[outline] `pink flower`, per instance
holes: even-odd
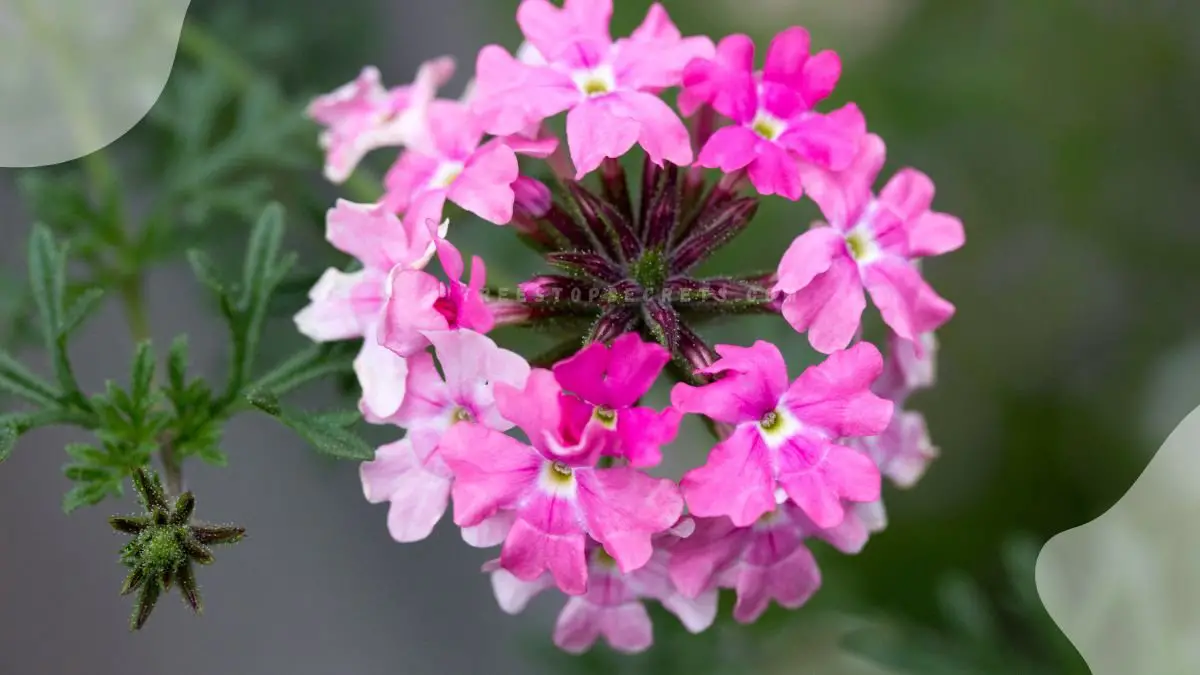
[[[875,347],[866,342],[829,356],[823,363],[808,368],[789,386],[784,358],[774,345],[760,340],[748,348],[720,344],[715,348],[721,358],[701,373],[723,376],[702,388],[679,383],[672,392],[672,404],[681,411],[706,415],[718,422],[734,425],[732,434],[713,448],[705,465],[685,473],[680,485],[692,514],[699,517],[728,516],[736,526],[746,527],[776,508],[776,487],[780,487],[819,528],[835,527],[844,519],[844,502],[871,502],[880,498],[880,471],[864,454],[836,443],[839,438],[876,435],[885,429],[892,414],[892,404],[868,390],[882,370],[882,357]]]
[[[807,30],[796,26],[779,33],[771,43],[762,74],[754,73],[755,46],[747,35],[732,35],[720,41],[714,58],[693,60],[684,71],[680,107],[688,115],[706,103],[734,123],[716,131],[704,145],[696,162],[697,166],[720,169],[728,174],[746,168],[750,179],[761,194],[777,194],[795,201],[803,195],[802,169],[811,165],[839,171],[851,162],[865,133],[865,120],[856,105],[850,104],[827,115],[814,112],[813,107],[831,93],[840,75],[841,63],[835,52],[824,51],[810,57],[810,39]]]
[[[522,0],[516,18],[529,45],[519,61],[498,45],[489,45],[480,52],[477,63],[477,87],[472,107],[481,117],[488,132],[505,136],[524,132],[545,119],[567,111],[567,140],[579,179],[599,166],[605,157],[622,157],[634,144],[640,144],[655,163],[689,164],[693,157],[687,130],[671,108],[655,94],[678,84],[683,67],[693,58],[712,55],[712,43],[705,37],[683,38],[660,5],[653,5],[643,24],[628,38],[614,42],[609,34],[612,0],[567,0],[561,10],[546,0]]]
[[[920,412],[903,410],[898,407],[891,422],[881,434],[871,437],[852,439],[847,443],[866,452],[877,464],[882,474],[900,488],[909,488],[916,484],[924,474],[930,462],[938,457],[939,452],[930,439],[924,416]]]
[[[379,70],[373,67],[366,67],[356,80],[314,100],[307,109],[308,115],[326,128],[319,137],[320,146],[326,151],[325,175],[331,182],[340,183],[346,180],[367,153],[377,148],[406,145],[419,138],[426,121],[428,107],[438,91],[454,74],[454,60],[444,57],[422,63],[413,85],[387,90],[382,87]]]
[[[932,332],[920,334],[916,340],[907,340],[890,331],[887,340],[888,349],[884,373],[874,387],[876,393],[899,404],[905,401],[909,395],[915,391],[932,387],[936,380],[936,358],[938,347],[936,336]]]
[[[486,280],[486,271],[483,261],[477,257],[473,257],[469,284],[462,281],[464,265],[460,252],[448,241],[440,237],[435,240],[437,254],[447,278],[446,283],[421,270],[395,269],[388,279],[388,293],[382,309],[383,318],[378,331],[379,342],[400,356],[409,356],[428,346],[427,331],[466,329],[482,333],[490,331],[494,325],[492,314],[481,293]]]
[[[452,101],[435,101],[430,106],[427,134],[421,143],[404,152],[385,178],[386,194],[383,202],[395,212],[407,212],[405,219],[410,227],[423,227],[426,222],[441,222],[444,204],[448,200],[492,223],[503,225],[512,220],[514,200],[513,185],[519,178],[517,151],[544,157],[552,152],[557,144],[555,139],[513,139],[511,143],[499,138],[482,144],[483,132],[478,120],[463,103]]]
[[[455,523],[471,528],[502,511],[513,511],[515,518],[501,551],[501,565],[518,578],[530,582],[548,570],[561,590],[574,596],[586,592],[588,577],[584,549],[588,536],[598,541],[615,560],[625,574],[646,565],[652,554],[651,536],[672,526],[679,518],[683,503],[676,486],[670,480],[653,478],[629,466],[598,470],[594,465],[600,446],[586,433],[593,425],[580,425],[564,412],[561,401],[565,396],[549,370],[533,370],[523,391],[501,383],[494,388],[499,412],[525,432],[532,446],[478,424],[455,424],[442,440],[442,456],[456,477],[452,489]]]
[[[408,359],[406,395],[395,414],[386,420],[409,431],[403,440],[380,448],[375,460],[361,465],[361,476],[366,497],[371,503],[390,502],[388,525],[393,539],[402,542],[420,541],[428,536],[445,511],[448,504],[453,474],[440,456],[439,445],[446,431],[459,422],[474,422],[498,431],[507,431],[513,425],[500,415],[494,400],[493,387],[498,381],[522,388],[529,374],[529,365],[516,353],[500,348],[487,337],[469,330],[427,332],[441,366],[440,375],[430,352],[419,352]]]
[[[817,226],[796,238],[781,260],[774,292],[784,295],[782,314],[797,331],[806,331],[813,347],[824,354],[845,347],[857,332],[865,305],[864,288],[869,292],[887,325],[901,338],[911,340],[944,324],[954,314],[954,306],[939,296],[923,279],[913,259],[937,255],[959,248],[965,242],[961,222],[955,217],[930,211],[934,190],[932,182],[921,172],[905,168],[891,179],[877,199],[870,191],[884,160],[885,146],[878,136],[868,135],[854,164],[841,175],[816,179],[809,191],[825,213],[829,226]]]
[[[600,546],[592,546],[589,555],[588,589],[583,595],[569,598],[558,618],[553,640],[561,649],[574,654],[586,652],[602,636],[614,650],[626,653],[638,653],[650,647],[653,641],[652,625],[643,600],[656,600],[678,617],[688,631],[694,634],[706,630],[715,620],[718,598],[716,588],[711,588],[694,598],[687,598],[676,589],[668,574],[669,551],[673,537],[664,537],[646,566],[627,574],[620,572],[612,558]],[[509,614],[520,613],[535,594],[554,586],[551,575],[544,574],[534,581],[523,581],[494,563],[489,565],[493,590],[502,609]]]
[[[424,227],[414,230],[404,227],[398,218],[381,206],[339,200],[328,213],[326,237],[335,247],[359,260],[364,268],[348,274],[332,268],[327,270],[309,293],[310,304],[295,316],[295,323],[301,333],[318,342],[364,338],[363,346],[354,364],[363,393],[359,407],[368,419],[390,416],[397,410],[404,397],[407,365],[403,358],[378,345],[376,334],[386,299],[388,275],[398,270],[419,270],[425,266],[435,251],[434,239],[444,234],[445,229],[433,230]]]
[[[786,503],[748,527],[739,527],[727,518],[699,518],[696,522],[696,532],[673,547],[669,567],[670,578],[684,597],[698,597],[716,587],[733,588],[738,597],[733,612],[735,620],[744,623],[754,622],[767,608],[772,600],[789,609],[796,609],[805,604],[821,585],[821,574],[815,559],[804,542],[809,528],[795,504]]]
[[[887,519],[882,500],[873,502],[847,503],[845,517],[839,525],[831,528],[821,528],[816,525],[800,510],[789,506],[789,515],[807,537],[821,539],[842,553],[849,555],[856,555],[862,551],[871,535],[886,529]]]
[[[674,440],[682,415],[669,407],[661,413],[649,408],[635,406],[639,399],[648,392],[670,358],[670,354],[658,344],[643,342],[636,333],[627,333],[613,341],[611,348],[599,343],[593,343],[570,358],[555,365],[553,370],[558,382],[563,388],[576,394],[587,404],[586,416],[603,428],[597,434],[607,442],[606,454],[625,457],[634,467],[650,467],[662,462],[661,446]]]
[[[440,232],[423,226],[415,229],[404,227],[400,220],[382,205],[361,204],[339,199],[327,213],[326,238],[335,248],[356,258],[364,267],[360,271],[345,273],[332,268],[326,271],[310,292],[310,304],[294,318],[299,331],[315,341],[335,341],[365,336],[368,326],[375,324],[385,299],[387,277],[394,268],[418,270],[424,267],[435,253],[434,241]]]

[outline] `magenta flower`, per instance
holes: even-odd
[[[605,453],[626,458],[634,467],[652,467],[662,462],[661,446],[674,441],[682,415],[670,407],[660,413],[650,408],[635,406],[641,397],[648,392],[670,358],[669,352],[658,344],[645,342],[635,333],[627,333],[613,341],[611,349],[600,342],[589,345],[574,356],[555,365],[553,371],[559,384],[565,389],[578,395],[586,405],[584,415],[602,428],[597,434],[599,440],[606,443]]]
[[[383,88],[379,71],[374,67],[366,67],[354,81],[314,100],[307,109],[308,115],[326,128],[319,137],[320,146],[326,151],[325,175],[330,182],[339,183],[347,180],[366,153],[378,148],[407,145],[419,139],[427,119],[429,106],[439,89],[454,75],[454,61],[449,56],[422,63],[414,84],[389,90]]]
[[[489,45],[480,52],[477,63],[477,83],[472,105],[489,133],[506,136],[525,132],[545,119],[567,111],[567,141],[578,179],[597,168],[605,158],[622,156],[639,143],[655,163],[690,164],[693,154],[687,130],[673,110],[656,95],[660,91],[678,84],[683,68],[693,58],[711,55],[713,47],[708,37],[683,38],[660,5],[654,5],[643,23],[630,38],[613,41],[608,30],[613,8],[611,0],[567,0],[561,10],[546,0],[523,0],[516,18],[530,47],[519,61],[498,45]]]
[[[678,520],[684,504],[673,481],[654,478],[628,466],[600,470],[594,466],[600,447],[588,432],[594,425],[580,425],[562,410],[563,392],[549,370],[533,370],[523,391],[501,383],[494,387],[500,413],[524,431],[532,446],[479,424],[455,424],[442,440],[442,455],[456,477],[452,490],[456,524],[471,528],[502,511],[513,511],[515,518],[501,551],[501,565],[521,580],[532,581],[548,570],[561,590],[574,596],[586,592],[588,576],[584,552],[587,536],[597,540],[615,560],[625,574],[646,565],[652,553],[651,536],[672,526]]]
[[[520,176],[516,151],[542,157],[549,155],[558,144],[555,138],[538,140],[514,139],[510,142],[497,138],[482,144],[484,134],[478,120],[463,103],[452,101],[436,101],[430,105],[427,133],[420,144],[403,153],[385,178],[386,192],[384,203],[395,212],[406,212],[405,220],[409,227],[423,227],[426,222],[442,221],[444,204],[448,200],[492,223],[506,224],[512,219],[515,196],[513,186]]]
[[[906,168],[892,178],[877,199],[870,190],[884,161],[885,147],[879,136],[868,135],[854,164],[841,175],[825,179],[809,189],[828,220],[828,227],[817,226],[796,238],[780,262],[775,292],[784,295],[782,314],[797,331],[807,331],[811,345],[825,354],[846,346],[857,332],[865,305],[864,288],[869,292],[887,325],[901,338],[912,340],[943,325],[954,313],[954,306],[939,296],[923,279],[913,260],[952,251],[964,245],[963,225],[956,217],[930,211],[935,187],[925,174]]]
[[[388,278],[388,293],[382,310],[383,318],[378,331],[379,342],[400,356],[408,356],[422,350],[429,344],[426,332],[465,329],[486,333],[494,326],[493,316],[481,293],[486,280],[486,271],[483,261],[477,257],[472,258],[470,283],[463,283],[464,264],[460,252],[445,239],[439,238],[435,241],[437,254],[447,278],[446,283],[421,270],[397,269]]]
[[[672,392],[672,404],[681,411],[703,414],[718,422],[735,425],[732,434],[713,448],[705,465],[685,473],[680,485],[692,515],[703,517],[728,516],[737,527],[747,526],[776,508],[776,489],[778,485],[819,527],[826,528],[837,526],[844,517],[843,501],[870,502],[880,498],[880,473],[869,457],[835,442],[839,438],[877,435],[887,427],[893,405],[868,390],[882,370],[882,357],[874,346],[862,342],[805,370],[789,387],[784,359],[776,346],[760,340],[748,348],[725,345],[715,347],[721,358],[701,373],[723,376],[702,388],[679,383]]]
[[[599,546],[590,546],[588,588],[583,595],[569,598],[558,618],[554,635],[555,644],[567,652],[578,654],[588,650],[602,637],[615,650],[625,653],[638,653],[650,647],[653,641],[653,629],[643,601],[656,600],[677,617],[688,631],[694,634],[705,630],[715,621],[718,599],[716,588],[711,588],[694,598],[686,597],[676,589],[668,573],[671,546],[678,538],[668,535],[659,538],[652,558],[644,567],[627,574],[620,572],[612,558]],[[553,578],[547,573],[532,581],[523,581],[502,568],[497,561],[485,566],[490,573],[493,589],[500,607],[509,614],[519,614],[535,595],[554,586]]]
[[[809,531],[797,507],[787,502],[777,510],[766,515],[749,527],[739,527],[727,518],[699,518],[696,522],[696,532],[673,547],[669,567],[670,578],[684,597],[698,597],[716,587],[735,589],[737,596],[733,617],[741,623],[753,623],[768,607],[772,599],[784,608],[795,609],[805,604],[821,585],[821,574],[815,559],[805,544]]]
[[[408,433],[403,440],[380,448],[374,461],[363,463],[360,472],[366,498],[373,503],[390,502],[388,525],[392,537],[399,542],[418,541],[427,538],[447,508],[453,475],[439,453],[441,440],[449,428],[460,422],[474,422],[503,433],[513,426],[500,415],[494,400],[493,386],[500,381],[515,387],[523,387],[531,370],[528,363],[516,353],[499,348],[491,339],[469,330],[426,332],[441,367],[440,375],[431,353],[421,352],[409,357],[405,398],[397,412],[386,421],[406,429]],[[465,534],[468,541],[478,542],[480,532],[474,531]]]
[[[680,106],[687,115],[706,103],[734,123],[716,131],[701,150],[695,165],[729,173],[746,169],[751,182],[764,195],[776,194],[795,201],[803,195],[802,174],[806,166],[841,170],[851,162],[866,131],[865,120],[856,105],[850,104],[828,114],[817,113],[812,108],[831,93],[840,75],[841,64],[837,54],[827,50],[810,57],[810,39],[807,30],[795,26],[778,34],[772,42],[761,75],[754,72],[755,45],[747,35],[732,35],[720,41],[714,58],[693,60],[684,71]]]

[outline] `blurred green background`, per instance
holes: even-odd
[[[791,614],[773,609],[757,627],[737,628],[727,618],[703,637],[684,636],[669,618],[655,624],[661,646],[642,658],[614,658],[601,648],[582,661],[552,654],[544,620],[521,628],[531,637],[511,648],[531,651],[552,672],[734,673],[754,669],[780,673],[839,672],[816,662],[836,614],[882,620],[901,634],[908,651],[945,651],[940,661],[910,666],[913,672],[1082,672],[1072,649],[1031,623],[1044,620],[1036,606],[1010,609],[1015,587],[1029,587],[1029,556],[1015,581],[1005,565],[1005,554],[1022,535],[1035,544],[1104,513],[1129,486],[1170,431],[1200,400],[1200,334],[1197,209],[1200,199],[1200,3],[1142,0],[665,0],[683,33],[749,33],[763,50],[772,34],[794,23],[809,27],[816,47],[837,49],[844,57],[843,77],[832,102],[856,101],[889,147],[888,171],[911,164],[931,175],[939,188],[935,208],[961,216],[968,232],[966,248],[925,265],[926,277],[959,311],[940,335],[939,385],[911,402],[925,413],[942,456],[914,490],[887,492],[890,526],[856,558],[821,554],[827,585],[808,608]],[[297,105],[352,78],[365,63],[379,63],[389,84],[408,81],[421,59],[450,52],[468,72],[477,46],[490,41],[516,48],[515,0],[461,0],[449,4],[358,0],[265,0],[232,12],[223,2],[194,2],[190,19],[220,39]],[[713,263],[723,269],[772,268],[784,246],[818,215],[812,205],[768,200],[752,228]],[[313,170],[287,173],[268,189],[310,226],[297,241],[312,272],[340,261],[320,243],[321,215],[338,192],[320,181],[312,128]],[[473,222],[456,230],[466,250],[485,252],[496,282],[513,282],[541,268],[494,227]],[[778,321],[728,325],[717,335],[730,340],[774,339],[799,357],[805,344]],[[113,149],[125,158],[154,157],[163,137],[150,120]],[[648,1],[618,0],[613,34],[625,34],[642,20]],[[993,618],[997,632],[971,638],[971,615]],[[689,435],[679,446],[693,464],[700,456]],[[203,620],[221,622],[240,610],[228,605]],[[979,594],[953,582],[958,572],[976,580]],[[367,163],[381,173],[391,156],[380,151]],[[282,320],[277,339],[297,341]],[[215,238],[241,230],[232,226],[210,231]]]

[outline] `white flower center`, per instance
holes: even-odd
[[[458,177],[462,172],[464,168],[464,163],[457,161],[444,161],[437,167],[429,184],[431,189],[444,189],[449,187]]]
[[[775,409],[766,413],[758,423],[759,431],[769,448],[776,449],[801,430],[801,423],[794,415],[783,406],[779,406]]]
[[[751,129],[758,135],[768,141],[775,141],[787,130],[787,124],[764,110],[759,110],[751,124]]]
[[[611,66],[607,65],[602,65],[590,70],[572,72],[572,79],[582,93],[589,97],[603,96],[616,90],[615,75]]]
[[[543,463],[539,479],[540,487],[548,493],[566,497],[573,497],[577,488],[576,479],[573,469],[562,461],[547,461]]]

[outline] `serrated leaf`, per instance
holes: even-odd
[[[68,514],[80,508],[97,504],[109,496],[120,496],[122,492],[120,481],[106,480],[77,484],[68,491],[64,497],[62,507],[64,512]]]
[[[130,396],[132,407],[142,408],[148,405],[147,401],[152,391],[154,376],[156,367],[154,354],[151,343],[143,340],[137,347],[132,367]]]
[[[282,206],[277,203],[271,203],[264,210],[252,230],[244,263],[242,291],[243,295],[239,305],[245,310],[261,296],[270,292],[269,286],[282,243],[284,231]]]
[[[223,468],[228,466],[228,458],[225,452],[219,447],[215,445],[200,446],[202,447],[195,451],[195,456],[208,464],[216,467]]]
[[[58,393],[53,386],[28,370],[8,353],[0,349],[0,388],[10,393],[35,403],[45,406],[57,406]]]
[[[256,391],[268,391],[285,394],[311,381],[327,375],[350,372],[352,368],[354,353],[349,347],[349,343],[328,343],[313,345],[291,357],[257,380],[250,388]]]
[[[374,459],[374,449],[357,435],[329,422],[328,415],[313,415],[284,408],[271,393],[258,391],[249,395],[248,400],[256,407],[275,418],[306,440],[319,452],[336,458],[361,461],[369,461]]]
[[[169,352],[167,364],[168,368],[168,382],[172,390],[182,393],[186,388],[189,357],[189,344],[187,335],[180,335],[173,342]]]
[[[60,339],[69,336],[83,324],[99,306],[105,297],[105,291],[100,288],[88,288],[78,296],[66,312],[58,331]]]
[[[19,435],[17,429],[11,425],[0,426],[0,463],[4,462],[11,454],[16,444]]]
[[[193,271],[198,280],[216,294],[224,296],[227,292],[226,286],[221,280],[208,254],[200,250],[192,249],[187,251],[186,256]]]
[[[65,286],[65,272],[62,265],[62,258],[49,229],[41,223],[34,226],[30,239],[28,257],[29,263],[30,285],[41,322],[43,333],[48,343],[52,343],[58,337],[61,325],[62,293]]]

